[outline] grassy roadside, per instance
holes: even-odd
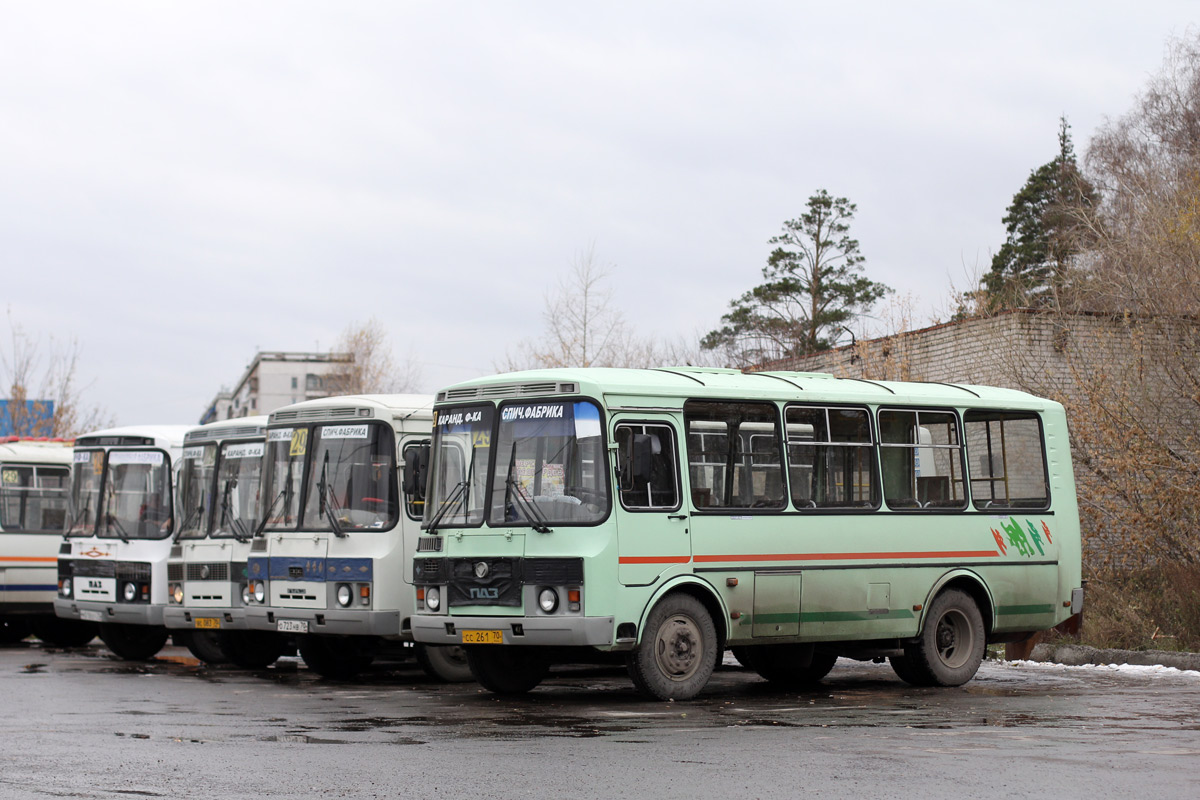
[[[1081,643],[1098,648],[1200,652],[1200,565],[1171,565],[1162,568],[1097,573],[1088,578],[1085,588],[1085,599]]]

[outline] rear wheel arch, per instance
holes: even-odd
[[[983,578],[973,571],[964,568],[946,573],[934,585],[928,594],[923,606],[920,630],[922,630],[927,620],[928,609],[935,598],[947,589],[957,589],[966,593],[975,602],[983,621],[985,635],[990,636],[995,628],[995,604],[989,588]]]

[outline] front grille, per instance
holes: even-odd
[[[268,541],[264,538],[257,538],[252,542],[251,549],[252,552],[265,552],[268,548]]]
[[[575,394],[579,392],[578,383],[545,381],[525,383],[494,385],[458,388],[439,392],[437,396],[438,402],[507,397],[541,396],[555,394]]]
[[[168,572],[168,580],[174,582],[182,581],[184,574],[184,565],[181,563],[169,563],[167,568]]]
[[[524,568],[525,582],[530,584],[547,585],[583,584],[583,558],[534,558],[525,560]]]
[[[72,568],[74,575],[82,577],[114,577],[116,574],[116,563],[110,560],[100,560],[96,561],[88,560],[74,560]]]
[[[419,537],[417,548],[417,552],[442,552],[443,548],[443,539],[438,536],[430,536],[426,537]]]
[[[332,408],[301,409],[277,411],[271,415],[271,424],[288,421],[307,421],[353,419],[369,419],[373,417],[373,410],[369,408],[360,409],[356,407],[338,407]]]
[[[450,565],[450,578],[448,586],[448,605],[453,606],[521,606],[521,559],[485,558],[480,559],[454,559]],[[486,575],[480,578],[476,572],[476,565],[482,562],[487,565]]]
[[[217,431],[202,430],[186,433],[184,439],[185,445],[203,442],[215,442],[238,438],[244,438],[257,436],[262,437],[264,428],[260,426],[241,426],[234,428],[228,428]]]
[[[187,563],[186,568],[186,580],[191,581],[229,581],[229,563],[220,562],[216,563]]]
[[[419,558],[414,560],[414,568],[413,579],[416,584],[438,584],[446,582],[447,578],[446,567],[446,560],[442,558]]]
[[[151,579],[151,564],[143,562],[116,562],[115,577],[119,580],[125,580],[139,582],[149,582]]]

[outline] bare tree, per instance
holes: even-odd
[[[387,331],[378,320],[372,318],[366,322],[352,324],[343,331],[332,351],[337,354],[346,354],[350,357],[337,369],[325,377],[325,388],[331,395],[407,392],[415,391],[421,378],[419,365],[411,356],[398,364],[387,341]]]
[[[1,385],[8,387],[8,426],[14,435],[38,437],[71,437],[90,430],[111,426],[113,422],[108,412],[99,406],[89,404],[82,398],[88,386],[78,386],[78,372],[81,350],[76,339],[62,345],[51,336],[44,341],[32,335],[15,322],[9,309],[9,347],[0,351]]]

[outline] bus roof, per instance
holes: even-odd
[[[76,438],[75,447],[120,446],[154,446],[166,449],[182,447],[185,434],[194,426],[184,425],[137,425],[105,429],[87,433]],[[134,445],[130,442],[138,439],[152,440],[152,444],[142,443]]]
[[[438,403],[503,398],[507,399],[564,394],[584,394],[604,398],[611,406],[655,398],[684,399],[695,398],[726,399],[730,398],[943,406],[985,405],[1024,409],[1053,407],[1059,404],[1018,390],[974,385],[931,382],[897,382],[835,377],[831,374],[775,371],[745,373],[730,369],[690,367],[671,367],[654,369],[578,368],[535,370],[496,375],[457,383],[437,393]]]
[[[360,419],[404,419],[410,417],[430,419],[432,415],[434,397],[430,395],[408,394],[365,394],[328,397],[304,401],[277,409],[270,414],[269,424],[322,420],[351,422]]]
[[[226,439],[264,437],[268,418],[265,414],[217,421],[192,428],[186,433],[184,441],[188,444],[203,442],[218,442]]]
[[[47,464],[70,464],[72,457],[71,440],[20,439],[15,436],[4,440],[0,440],[0,462],[42,463]]]

